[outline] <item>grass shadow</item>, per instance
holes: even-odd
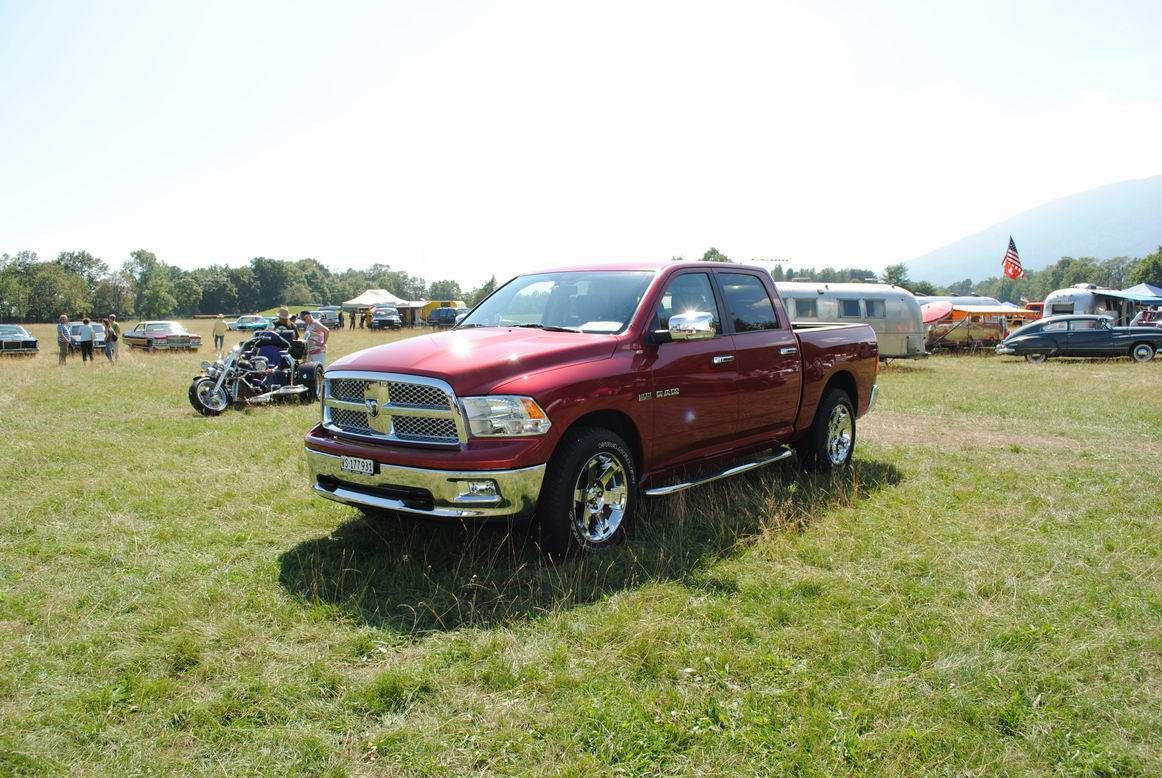
[[[781,464],[665,498],[642,499],[635,527],[626,543],[606,554],[558,563],[546,561],[523,528],[506,526],[464,526],[400,519],[355,518],[328,536],[306,541],[280,555],[280,581],[288,592],[306,602],[336,608],[345,618],[405,634],[510,624],[593,602],[620,591],[655,581],[682,581],[698,586],[698,572],[710,562],[729,556],[762,535],[800,530],[832,506],[856,504],[878,489],[898,484],[902,477],[896,467],[880,461],[856,461],[851,469],[838,476],[801,475],[793,465]]]

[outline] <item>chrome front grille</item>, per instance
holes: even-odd
[[[459,445],[467,440],[467,433],[452,390],[445,381],[419,376],[333,370],[326,373],[326,389],[324,401],[324,426],[335,433],[383,442],[431,445]]]
[[[342,401],[363,403],[365,392],[369,384],[368,380],[335,378],[329,380],[329,390],[328,395]]]
[[[396,435],[404,440],[437,441],[457,440],[457,433],[455,421],[450,419],[411,417],[396,415],[393,418],[393,428]]]
[[[449,408],[451,396],[442,389],[437,387],[396,381],[388,382],[389,399],[393,404],[423,407],[432,407]]]
[[[344,431],[362,435],[374,435],[376,431],[368,425],[368,414],[364,411],[358,411],[340,408],[330,408],[330,422],[335,426]]]

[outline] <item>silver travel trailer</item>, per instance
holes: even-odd
[[[775,285],[786,306],[791,320],[797,322],[851,323],[858,321],[870,325],[876,333],[881,358],[919,358],[927,356],[924,346],[925,336],[919,303],[909,291],[895,285],[863,283],[783,282],[779,281]]]
[[[1136,306],[1134,301],[1115,290],[1101,288],[1094,284],[1082,283],[1068,288],[1056,290],[1045,297],[1043,305],[1043,313],[1045,317],[1064,314],[1087,314],[1111,316],[1119,326],[1126,326],[1136,313]]]

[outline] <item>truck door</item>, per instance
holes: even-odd
[[[802,365],[799,343],[787,320],[780,320],[765,283],[755,274],[719,271],[716,274],[726,309],[728,328],[734,339],[735,368],[738,374],[737,392],[740,404],[736,427],[740,438],[753,435],[784,438],[790,434],[799,411]]]
[[[716,335],[711,339],[657,343],[652,368],[652,392],[637,399],[651,404],[654,423],[654,456],[658,467],[668,467],[696,458],[710,448],[727,445],[733,439],[736,427],[737,404],[732,338],[723,332],[721,316],[709,275],[704,272],[686,272],[672,277],[658,304],[653,329],[667,331],[670,315],[703,310],[712,314]]]

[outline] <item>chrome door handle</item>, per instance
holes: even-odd
[[[797,353],[798,349],[795,347],[780,347],[780,355],[792,355]]]
[[[713,357],[712,363],[716,365],[726,364],[734,361],[734,355],[721,355]]]

